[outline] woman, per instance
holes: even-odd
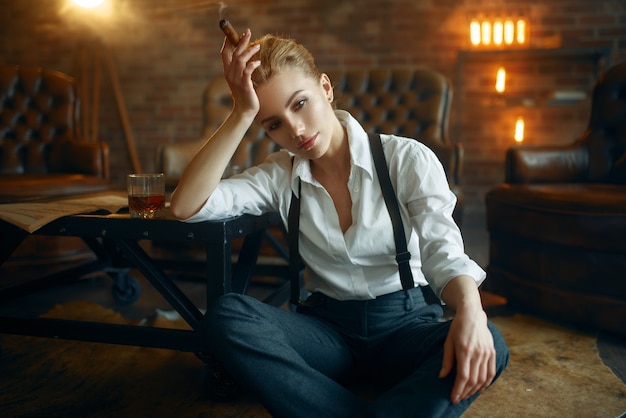
[[[268,35],[253,43],[248,29],[236,46],[225,40],[221,53],[225,75],[235,101],[231,114],[189,163],[170,204],[173,215],[190,222],[249,213],[278,212],[286,223],[293,191],[301,199],[299,249],[307,268],[306,287],[312,295],[296,313],[269,306],[245,295],[226,294],[208,309],[206,324],[212,353],[242,385],[255,394],[272,415],[285,417],[458,416],[499,375],[508,362],[508,350],[500,333],[488,321],[477,290],[486,273],[464,253],[461,235],[451,215],[456,202],[439,161],[427,147],[412,139],[381,135],[385,156],[405,227],[415,288],[403,291],[398,271],[391,223],[373,165],[367,134],[349,113],[334,109],[331,79],[319,71],[307,49],[292,41]],[[273,154],[262,164],[231,179],[219,181],[244,134],[255,120],[283,150]],[[355,374],[372,378],[386,390],[376,399],[363,400],[343,386]],[[453,312],[452,320],[442,320],[442,304],[426,304],[423,292],[427,284]]]

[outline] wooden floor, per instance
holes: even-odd
[[[139,272],[131,270],[130,274],[138,280],[141,288],[141,296],[135,303],[123,305],[119,304],[112,295],[112,279],[106,274],[96,274],[85,279],[64,284],[58,284],[22,297],[13,298],[9,301],[5,298],[0,299],[0,314],[38,315],[50,310],[55,304],[79,300],[94,302],[118,312],[130,319],[149,318],[155,314],[156,309],[171,310],[170,306]],[[626,382],[626,339],[600,333],[598,340],[598,348],[603,359],[616,375]],[[482,266],[486,266],[488,259],[488,234],[480,222],[466,224],[462,231],[465,239],[467,253]],[[190,281],[190,277],[181,277],[175,281],[182,291],[201,309],[206,306],[205,284],[195,275]],[[480,292],[488,314],[506,315],[514,313],[507,305],[505,298],[486,292]],[[263,299],[272,289],[261,283],[251,286],[249,294]],[[15,271],[0,270],[0,280],[10,275],[12,279],[23,274],[30,277],[29,269],[23,267]]]

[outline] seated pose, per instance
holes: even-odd
[[[482,391],[488,388],[508,363],[509,352],[501,333],[489,322],[482,306],[478,287],[487,274],[465,254],[461,234],[451,215],[456,202],[440,163],[432,151],[417,140],[380,134],[388,171],[398,203],[410,257],[411,286],[403,287],[390,215],[383,196],[367,133],[349,113],[334,108],[332,80],[317,68],[309,51],[294,41],[267,35],[252,43],[250,30],[246,30],[237,46],[226,39],[221,50],[224,72],[235,102],[231,114],[190,161],[173,196],[170,209],[176,217],[189,222],[276,211],[286,225],[293,194],[299,199],[300,207],[298,232],[300,253],[306,267],[305,284],[309,297],[294,311],[270,306],[243,294],[225,294],[209,306],[204,323],[212,354],[244,388],[253,393],[274,417],[458,417]],[[283,150],[270,155],[265,162],[228,179],[220,179],[243,136],[255,120]],[[377,384],[377,396],[360,396],[351,382],[368,378]],[[425,297],[429,292],[440,299],[429,304]],[[449,308],[451,318],[443,319],[443,304]]]

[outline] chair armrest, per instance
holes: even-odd
[[[61,173],[77,173],[91,175],[100,178],[107,179],[110,177],[109,166],[109,151],[108,144],[101,142],[90,142],[82,141],[68,140],[58,144],[51,150],[50,161],[50,171]]]
[[[513,146],[507,150],[505,162],[505,182],[510,183],[537,183],[582,181],[587,177],[589,164],[588,150],[578,141],[573,144],[562,146]]]

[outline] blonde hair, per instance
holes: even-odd
[[[315,64],[313,57],[309,51],[303,46],[292,40],[279,37],[272,35],[265,35],[252,43],[261,45],[259,52],[252,57],[252,60],[260,60],[261,64],[252,74],[252,80],[255,88],[267,82],[275,75],[286,69],[295,69],[302,72],[306,76],[318,81],[322,74]]]

